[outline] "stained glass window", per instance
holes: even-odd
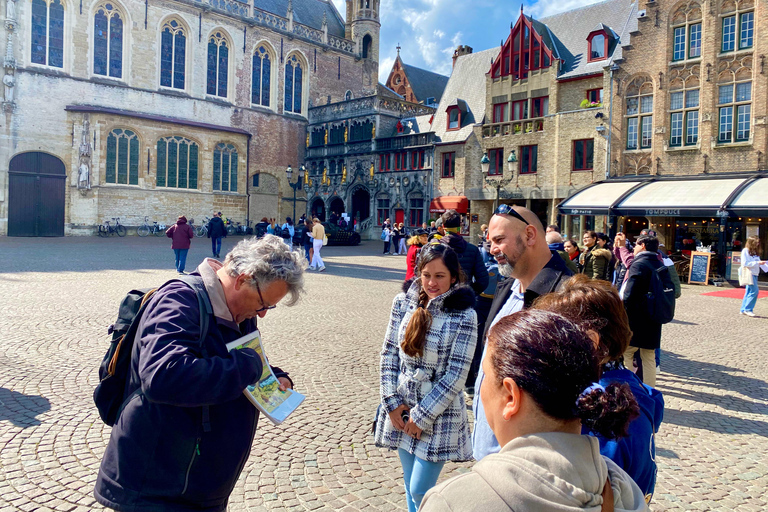
[[[139,155],[139,139],[133,131],[120,129],[115,129],[110,132],[107,138],[106,170],[105,179],[106,183],[138,185]]]
[[[213,159],[213,190],[218,191],[224,191],[237,192],[238,170],[238,155],[234,145],[223,143],[218,143],[214,150]]]
[[[208,47],[207,86],[207,94],[222,97],[227,97],[228,65],[228,49],[227,42],[221,33],[216,32],[209,40]]]
[[[119,12],[109,2],[99,7],[94,17],[94,74],[118,78],[122,78],[123,28],[123,23]]]
[[[161,35],[161,86],[170,88],[185,89],[185,54],[186,39],[183,27],[177,20],[170,20],[164,24]]]
[[[156,183],[158,187],[164,187],[198,189],[198,144],[188,139],[176,135],[158,140],[157,145],[157,178]]]
[[[294,54],[287,59],[285,67],[285,88],[284,107],[285,111],[300,114],[302,107],[302,88],[303,72],[301,63]]]
[[[252,103],[258,105],[269,107],[270,103],[271,65],[270,55],[264,46],[260,46],[255,52],[252,60],[253,64],[252,71]]]
[[[61,0],[32,0],[31,59],[33,63],[62,68],[63,64],[64,8]]]

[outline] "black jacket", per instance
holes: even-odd
[[[648,313],[647,298],[652,272],[664,265],[655,252],[644,251],[636,255],[627,272],[626,284],[624,288],[623,298],[629,321],[629,325],[633,335],[629,346],[647,349],[655,349],[660,347],[662,325],[654,321]]]
[[[457,253],[460,265],[467,279],[467,283],[472,287],[476,294],[479,294],[487,288],[489,281],[488,273],[479,250],[475,245],[467,242],[462,236],[450,233],[441,239],[441,242],[447,244]]]
[[[537,297],[557,290],[573,273],[565,264],[556,251],[551,251],[550,259],[524,292],[524,308],[529,308]],[[491,306],[483,335],[483,343],[485,340],[490,326],[498,313],[511,295],[511,290],[512,286],[516,280],[511,278],[503,281],[498,285]]]
[[[213,217],[208,224],[208,238],[219,238],[227,236],[227,231],[223,221],[220,217]]]

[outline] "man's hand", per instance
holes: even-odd
[[[289,389],[292,389],[292,385],[290,380],[288,378],[284,377],[279,377],[278,380],[280,384],[279,385],[279,390],[281,391],[285,391]]]
[[[617,247],[621,247],[625,246],[626,242],[626,234],[622,233],[618,233],[615,238],[614,245]]]
[[[419,440],[422,433],[422,429],[421,429],[410,419],[405,425],[404,432],[408,435]]]
[[[394,427],[398,430],[402,430],[405,428],[405,424],[402,419],[402,411],[410,409],[404,404],[402,404],[394,410],[389,413],[389,417]]]

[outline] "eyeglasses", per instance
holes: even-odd
[[[513,207],[507,204],[500,204],[494,212],[494,215],[508,215],[517,219],[521,221],[527,225],[530,225],[528,221],[523,218],[520,214],[513,209]]]
[[[257,281],[253,280],[260,300],[263,307],[255,311],[257,313],[264,311],[275,309],[277,307],[276,305],[270,306],[265,306],[265,302],[264,300]]]

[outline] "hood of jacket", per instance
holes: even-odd
[[[180,216],[182,217],[179,217],[176,223],[176,224],[180,225],[188,223],[187,222],[187,218],[184,216]]]
[[[548,244],[549,249],[552,250],[557,251],[561,251],[565,252],[564,243],[560,242],[562,243],[554,243]]]
[[[445,243],[451,247],[457,254],[461,254],[466,250],[467,244],[466,240],[460,235],[449,233],[441,239],[441,243]]]
[[[497,494],[511,510],[551,510],[566,511],[586,510],[600,512],[604,485],[609,476],[614,493],[614,506],[616,511],[645,511],[646,506],[643,494],[631,478],[614,463],[600,454],[598,440],[590,436],[553,432],[525,436],[515,439],[502,448],[499,454],[488,456],[472,468]]]
[[[589,252],[594,258],[601,257],[606,258],[609,262],[612,258],[612,254],[610,250],[605,248],[601,248],[596,246]]]
[[[431,303],[446,311],[462,311],[474,307],[475,303],[475,294],[470,286],[464,284],[460,284],[453,287],[443,294],[431,300]],[[402,291],[406,294],[406,298],[414,303],[418,303],[418,298],[421,288],[420,279],[414,278],[403,283]]]

